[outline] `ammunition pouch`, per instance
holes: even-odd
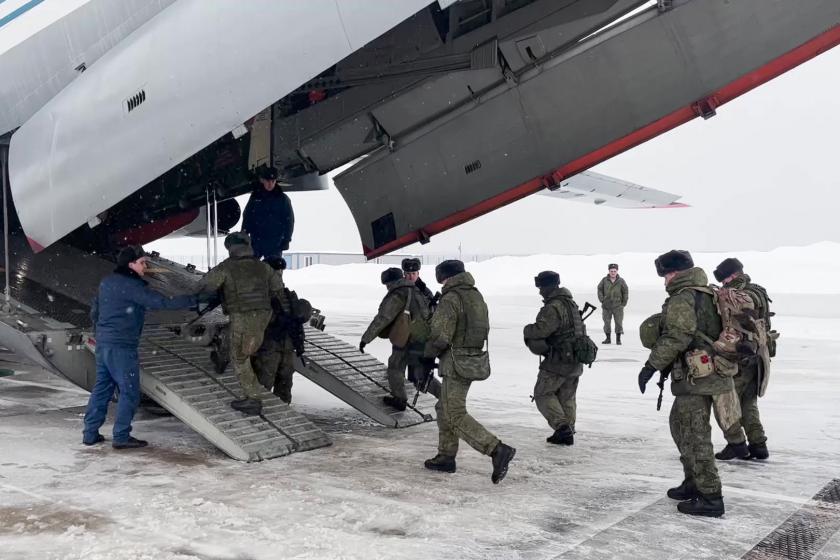
[[[482,349],[458,349],[450,351],[450,355],[455,373],[460,377],[467,380],[476,381],[484,380],[489,377],[491,372],[488,353]]]

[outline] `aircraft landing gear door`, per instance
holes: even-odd
[[[9,231],[8,208],[8,193],[9,189],[8,176],[8,168],[9,136],[0,137],[0,186],[2,186],[3,210],[4,246],[4,272],[5,276],[3,309],[7,311],[11,310],[10,295],[10,275],[9,252]]]

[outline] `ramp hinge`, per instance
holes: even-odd
[[[700,100],[692,104],[692,109],[696,115],[701,116],[704,120],[708,120],[716,115],[716,108],[720,105],[718,100],[714,95]]]

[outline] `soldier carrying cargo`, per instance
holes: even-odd
[[[230,317],[229,332],[231,360],[244,395],[231,402],[231,407],[248,415],[258,415],[262,412],[261,388],[252,366],[251,359],[260,347],[267,327],[272,317],[272,300],[276,299],[284,310],[288,308],[281,274],[276,273],[270,266],[258,260],[254,255],[248,234],[238,231],[227,236],[224,243],[230,254],[228,258],[208,272],[199,284],[197,292],[216,294],[221,298],[223,310]]]
[[[664,278],[667,294],[657,331],[651,342],[651,351],[647,361],[638,376],[640,391],[644,393],[647,384],[656,371],[670,372],[672,393],[675,397],[670,414],[671,433],[679,451],[684,470],[684,480],[680,485],[667,491],[668,497],[680,501],[677,508],[683,514],[718,517],[724,514],[724,504],[711,439],[710,415],[715,396],[732,393],[734,388],[731,376],[717,371],[714,364],[713,342],[722,332],[722,324],[706,274],[701,268],[695,267],[690,254],[686,251],[673,250],[658,257],[655,262],[657,274]]]

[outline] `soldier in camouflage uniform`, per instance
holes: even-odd
[[[428,304],[420,295],[413,282],[406,280],[400,268],[388,268],[381,275],[381,281],[388,291],[380,304],[378,312],[363,335],[358,348],[363,353],[366,345],[373,341],[381,333],[385,333],[393,324],[399,315],[405,311],[407,305],[412,320],[428,321],[430,310]],[[412,336],[405,347],[392,346],[392,352],[388,362],[387,375],[391,394],[382,398],[385,404],[403,412],[407,406],[407,395],[405,387],[405,377],[406,365],[411,370],[410,377],[414,379],[420,376],[415,371],[421,369],[422,347],[425,341]]]
[[[703,291],[707,289],[708,279],[703,270],[694,266],[690,254],[685,251],[670,251],[657,258],[655,262],[658,275],[664,277],[668,297],[664,303],[660,323],[660,333],[638,378],[640,389],[644,394],[646,385],[656,371],[671,371],[671,389],[675,397],[670,416],[671,433],[679,451],[684,470],[684,482],[677,487],[667,490],[668,497],[679,500],[678,510],[685,514],[718,517],[724,513],[721,483],[716,469],[711,438],[710,417],[714,396],[733,391],[732,377],[724,377],[714,372],[706,376],[689,379],[686,361],[689,352],[694,350],[711,352],[711,341],[716,340],[723,327],[712,295]]]
[[[525,342],[531,351],[543,357],[540,363],[538,378],[534,390],[534,400],[538,409],[555,432],[545,440],[551,444],[573,445],[576,414],[576,395],[579,379],[583,371],[583,363],[562,361],[560,353],[553,348],[559,341],[569,336],[574,336],[574,324],[571,313],[578,313],[578,307],[567,288],[561,288],[559,274],[553,271],[544,271],[535,277],[535,284],[544,300],[544,304],[537,316],[535,323],[527,325],[524,329]]]
[[[493,472],[491,478],[495,485],[506,476],[509,463],[516,453],[514,448],[503,443],[466,412],[467,393],[473,381],[486,379],[490,374],[489,356],[485,349],[489,332],[489,320],[488,309],[480,292],[476,289],[472,275],[465,271],[463,261],[447,260],[436,266],[436,278],[443,286],[440,301],[431,321],[431,334],[425,352],[426,358],[438,358],[440,373],[443,380],[440,398],[436,407],[439,436],[438,455],[424,462],[427,469],[453,473],[456,469],[455,459],[461,438],[481,454],[492,457]]]
[[[272,316],[272,298],[277,299],[286,305],[282,279],[273,269],[255,257],[250,245],[250,239],[246,233],[232,233],[225,238],[225,246],[231,256],[208,272],[199,284],[198,292],[220,294],[223,308],[230,318],[229,331],[231,359],[244,396],[231,402],[231,407],[249,415],[261,414],[262,406],[260,398],[261,388],[251,364],[251,357],[256,353],[262,342],[265,330]]]
[[[284,301],[273,300],[274,313],[265,333],[263,341],[252,362],[260,383],[286,403],[290,403],[292,398],[291,393],[293,381],[295,352],[289,329],[289,324],[288,320],[291,314],[288,303]],[[264,260],[282,278],[282,272],[286,267],[286,261],[281,257],[275,257]]]
[[[740,400],[741,412],[741,421],[724,430],[718,417],[718,423],[724,432],[727,444],[723,450],[715,455],[718,460],[730,460],[736,457],[743,459],[752,458],[762,460],[769,458],[769,454],[766,444],[767,438],[760,420],[758,405],[760,359],[752,357],[739,363],[739,370],[733,379],[736,392]],[[764,288],[751,282],[751,278],[743,272],[743,265],[737,258],[727,258],[719,264],[714,273],[715,278],[724,287],[745,291],[752,299],[759,316],[765,320],[766,328],[770,329],[769,299]]]
[[[602,312],[604,323],[604,330],[606,337],[602,344],[611,344],[611,322],[614,318],[617,345],[622,345],[621,338],[623,331],[623,322],[624,308],[627,304],[629,293],[625,280],[618,275],[618,265],[611,262],[608,266],[608,275],[603,278],[597,287],[598,298],[602,305]]]
[[[422,262],[417,258],[404,258],[401,263],[401,268],[404,274],[404,278],[407,282],[412,283],[415,289],[413,296],[419,302],[419,306],[422,311],[421,316],[422,320],[428,322],[438,299],[419,276]],[[425,371],[421,364],[426,340],[412,340],[406,352],[406,365],[409,365],[408,378],[419,391],[424,380]],[[441,384],[430,371],[430,377],[426,391],[439,399]]]

